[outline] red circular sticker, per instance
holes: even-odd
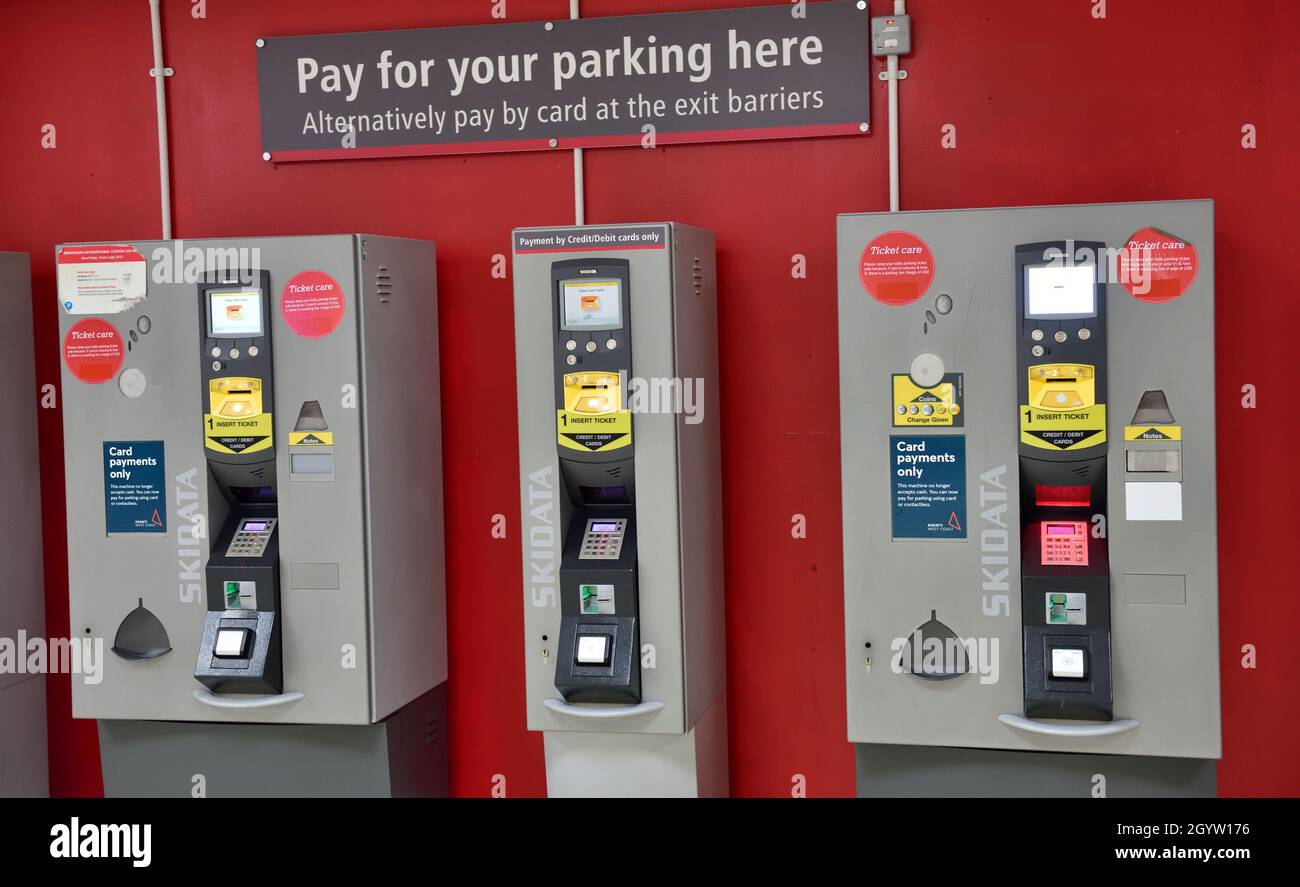
[[[100,318],[89,318],[80,321],[70,328],[63,342],[63,356],[68,369],[77,379],[90,384],[101,384],[113,378],[121,367],[124,357],[123,340],[116,328]]]
[[[1198,268],[1197,250],[1193,245],[1152,227],[1134,233],[1119,255],[1118,270],[1121,283],[1131,295],[1148,302],[1166,302],[1182,296],[1190,287],[1196,276]]]
[[[315,270],[299,272],[283,287],[281,301],[281,313],[288,326],[298,335],[308,338],[320,338],[328,335],[336,329],[343,319],[345,302],[343,291],[337,282],[328,274]]]
[[[900,231],[890,231],[875,237],[865,248],[861,256],[859,272],[862,284],[874,299],[886,305],[897,306],[907,305],[921,298],[931,285],[935,268],[932,252],[926,243],[911,233]]]

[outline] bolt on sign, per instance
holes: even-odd
[[[271,160],[283,161],[555,149],[639,144],[652,132],[656,144],[863,134],[869,121],[869,18],[852,0],[808,4],[801,15],[789,4],[696,12],[308,36],[262,37],[257,48],[262,147]]]

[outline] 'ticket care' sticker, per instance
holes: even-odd
[[[333,332],[342,321],[345,309],[345,299],[342,289],[334,278],[322,271],[308,270],[299,273],[289,280],[282,291],[280,305],[282,315],[287,325],[298,335],[307,338],[321,338]]]

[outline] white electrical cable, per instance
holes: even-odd
[[[887,74],[889,133],[889,160],[890,212],[898,212],[900,208],[899,137],[899,127],[898,88],[899,76],[898,57],[890,54],[887,58]],[[894,15],[901,16],[906,14],[905,0],[894,0]]]
[[[585,186],[584,163],[584,152],[582,148],[574,148],[573,153],[574,185],[574,201],[575,225],[585,225]],[[575,20],[580,17],[579,0],[570,0],[570,19]]]
[[[164,66],[160,6],[160,0],[149,0],[151,16],[154,66],[150,73],[154,80],[157,118],[162,234],[162,240],[170,240],[172,236],[172,219],[170,199],[170,179],[165,87],[165,78],[170,72]]]

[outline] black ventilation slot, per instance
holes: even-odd
[[[381,265],[377,269],[375,279],[375,287],[380,303],[388,303],[391,298],[393,290],[391,273],[389,267]]]

